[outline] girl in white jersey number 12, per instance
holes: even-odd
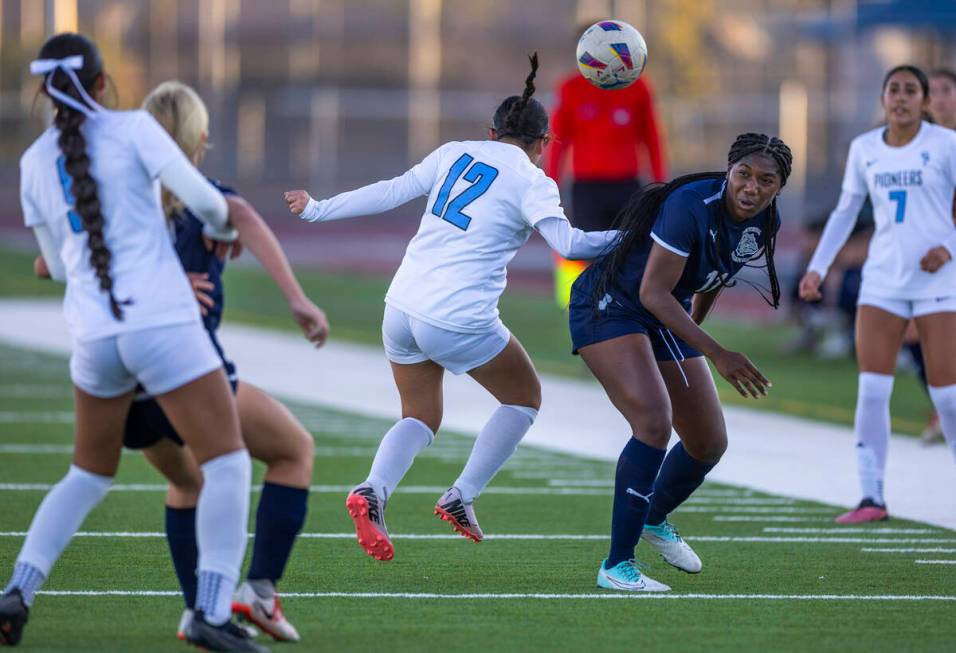
[[[874,208],[875,227],[863,273],[856,327],[857,358],[860,370],[855,423],[859,474],[863,498],[857,508],[837,518],[839,523],[855,523],[888,519],[882,486],[890,432],[889,404],[896,361],[909,319],[915,320],[923,350],[930,396],[939,414],[943,433],[956,457],[956,309],[956,228],[953,221],[953,199],[956,186],[956,132],[921,120],[929,101],[929,82],[921,70],[910,65],[891,69],[884,79],[882,99],[887,124],[858,136],[851,144],[839,204],[830,217],[819,244],[799,287],[804,300],[818,300],[821,281],[848,237],[867,194]]]
[[[54,122],[21,157],[21,199],[26,225],[33,229],[52,278],[66,283],[64,310],[72,341],[70,371],[75,390],[75,451],[68,473],[45,497],[34,517],[0,602],[0,644],[17,645],[33,598],[86,515],[106,496],[119,465],[125,424],[137,382],[153,394],[202,467],[204,481],[198,500],[196,526],[199,555],[197,614],[184,635],[193,644],[215,651],[265,651],[230,621],[231,603],[245,549],[252,463],[241,439],[236,407],[219,358],[203,328],[192,289],[173,248],[159,202],[158,183],[162,182],[210,228],[210,238],[230,239],[225,198],[207,182],[153,118],[143,111],[106,111],[97,102],[106,80],[97,47],[79,34],[60,34],[46,41],[30,71],[44,77],[44,90],[55,106]]]
[[[427,194],[428,199],[421,223],[387,292],[382,337],[401,398],[403,418],[383,438],[366,481],[352,489],[346,501],[361,547],[378,560],[390,560],[394,553],[384,522],[385,505],[417,455],[432,442],[442,418],[442,380],[445,369],[455,374],[467,373],[502,403],[480,432],[462,474],[436,503],[435,512],[464,536],[478,542],[484,537],[475,517],[473,501],[515,450],[535,419],[540,405],[540,384],[527,353],[499,319],[497,302],[506,284],[506,265],[535,229],[564,258],[595,258],[609,248],[618,234],[614,231],[586,233],[571,227],[564,214],[556,184],[535,165],[550,138],[546,109],[532,98],[538,57],[534,54],[523,95],[508,97],[496,110],[487,141],[447,142],[403,175],[321,201],[312,200],[305,191],[289,191],[285,196],[292,212],[312,222],[380,213]]]

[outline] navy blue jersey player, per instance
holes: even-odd
[[[168,195],[164,203],[175,240],[175,248],[201,305],[204,325],[221,360],[235,393],[242,435],[253,458],[266,462],[266,472],[259,502],[252,558],[245,582],[238,587],[232,609],[253,622],[275,639],[296,641],[300,637],[284,615],[274,586],[283,573],[294,542],[304,522],[314,459],[314,444],[310,434],[283,405],[250,383],[237,381],[235,367],[225,354],[216,335],[223,313],[224,302],[222,274],[228,250],[206,238],[202,224]],[[143,449],[145,457],[170,480],[166,501],[166,531],[175,569],[183,590],[186,607],[179,629],[180,636],[188,629],[196,599],[195,567],[196,563],[195,534],[196,498],[203,479],[191,454],[153,398],[138,396],[130,411],[124,441],[127,447]],[[237,247],[245,247],[257,258],[285,296],[292,316],[310,341],[321,346],[329,330],[324,314],[303,293],[273,233],[255,209],[228,187],[216,184],[230,206],[230,221],[238,233]],[[208,120],[204,103],[191,88],[175,81],[159,85],[144,101],[144,106],[198,165],[205,148]]]
[[[701,571],[701,561],[666,517],[700,485],[727,448],[726,428],[714,382],[704,357],[745,397],[765,395],[770,384],[745,355],[726,350],[699,327],[720,292],[744,266],[758,264],[768,270],[772,305],[777,308],[780,294],[773,261],[774,243],[780,220],[775,201],[790,172],[792,158],[788,147],[779,138],[750,133],[738,136],[729,153],[727,172],[692,174],[649,189],[633,199],[620,217],[623,234],[619,246],[581,275],[571,290],[570,326],[573,345],[628,422],[633,432],[618,461],[613,505],[610,553],[598,572],[599,587],[635,591],[665,591],[670,588],[642,574],[634,565],[634,547],[643,538],[671,564],[692,574]],[[672,427],[681,441],[666,453]]]

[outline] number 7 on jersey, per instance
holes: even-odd
[[[897,203],[896,208],[895,223],[901,223],[905,221],[906,198],[907,194],[905,190],[889,191],[889,200]]]
[[[462,154],[451,167],[441,187],[431,210],[432,214],[445,220],[463,230],[467,230],[472,218],[464,213],[463,209],[476,200],[487,191],[498,174],[498,169],[480,162],[476,162],[472,165],[474,158],[467,154]],[[462,175],[465,181],[473,183],[449,202],[449,195],[453,186]]]

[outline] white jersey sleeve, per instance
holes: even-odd
[[[352,191],[345,192],[328,199],[317,201],[311,198],[301,216],[302,219],[311,222],[319,222],[378,214],[393,209],[414,199],[428,194],[435,182],[441,155],[441,147],[429,154],[425,159],[403,174],[392,179],[377,182]]]
[[[34,193],[32,188],[33,182],[31,169],[21,161],[20,170],[20,194],[21,206],[24,216],[24,222],[26,227],[35,227],[44,223],[45,218],[43,213],[33,200]]]
[[[596,258],[608,252],[620,236],[620,231],[612,230],[588,232],[572,227],[567,219],[563,217],[549,217],[538,221],[535,227],[552,249],[562,257],[573,260],[584,260]]]
[[[140,161],[151,179],[158,178],[163,168],[173,161],[181,159],[188,161],[185,155],[175,142],[150,114],[144,111],[131,112],[130,129],[130,141]]]
[[[854,139],[850,146],[842,185],[842,191],[849,194],[854,195],[866,196],[869,191],[864,173],[864,164],[861,145],[859,139]]]
[[[853,193],[844,188],[840,196],[837,207],[832,211],[807,269],[808,272],[816,272],[820,275],[821,279],[825,278],[834,260],[851,235],[865,201],[865,195]]]
[[[555,217],[567,220],[560,200],[560,195],[558,187],[554,180],[543,174],[536,178],[522,199],[521,209],[523,218],[530,226],[535,227],[537,223],[546,218]]]

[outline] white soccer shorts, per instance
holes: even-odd
[[[879,297],[865,292],[860,295],[857,305],[868,305],[876,307],[905,319],[910,319],[936,313],[951,312],[956,312],[956,295],[944,297],[918,300],[895,299]]]
[[[216,352],[206,331],[198,321],[182,324],[162,326],[132,331],[114,336],[84,341],[74,341],[70,365],[71,379],[76,386],[88,394],[103,398],[117,397],[133,389],[139,381],[149,394],[155,396],[171,391],[222,367],[222,362]]]
[[[417,319],[390,305],[386,305],[382,328],[383,341],[387,357],[391,361],[398,364],[413,364],[431,360],[457,375],[464,374],[489,362],[504,350],[510,340],[511,334],[500,320],[492,331],[476,334],[455,332],[437,327]]]

